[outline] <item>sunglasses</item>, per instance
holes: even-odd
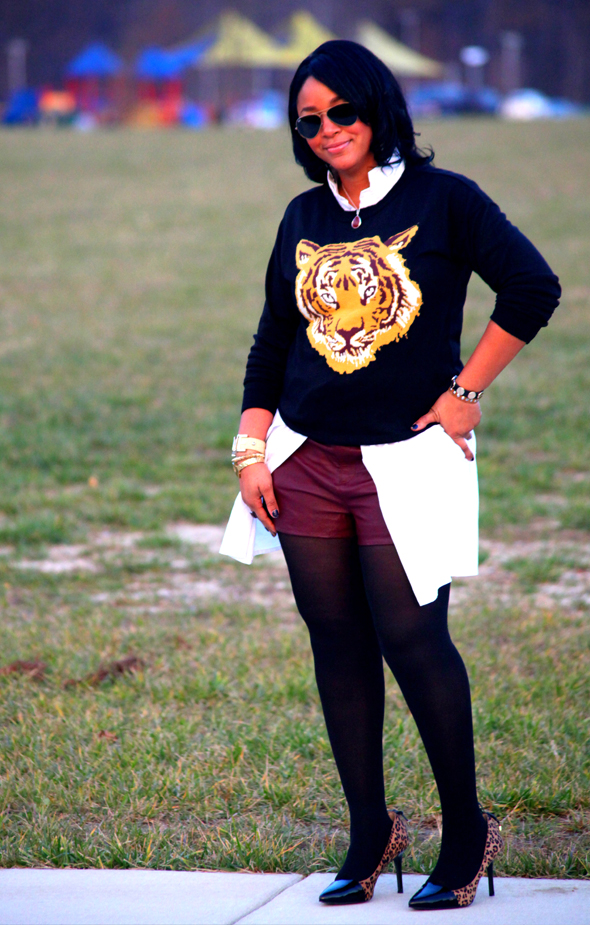
[[[296,121],[295,128],[302,137],[306,139],[312,139],[317,136],[321,126],[321,116],[325,113],[330,121],[339,126],[349,126],[354,124],[358,118],[358,115],[351,103],[342,103],[320,112],[299,117]]]

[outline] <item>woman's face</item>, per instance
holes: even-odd
[[[345,101],[328,87],[310,76],[303,85],[298,95],[297,106],[299,116],[308,115],[323,112],[321,126],[317,135],[306,141],[314,153],[329,166],[335,168],[339,175],[353,174],[376,167],[376,161],[370,149],[372,138],[372,129],[358,118],[352,126],[340,126],[330,121],[324,111]]]

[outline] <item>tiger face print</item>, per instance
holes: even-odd
[[[373,361],[379,348],[406,335],[422,304],[421,289],[411,279],[400,252],[419,230],[417,225],[382,242],[380,237],[366,238],[353,243],[331,244],[322,247],[309,240],[300,241],[296,250],[296,263],[299,271],[294,285],[298,309],[309,322],[307,333],[311,346],[321,354],[332,369],[340,373],[351,373]]]

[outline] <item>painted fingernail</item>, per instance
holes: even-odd
[[[275,519],[279,517],[279,512],[276,508],[272,513],[272,517],[275,518]]]
[[[251,511],[250,513],[253,518],[256,518],[256,516],[255,512]]]
[[[417,424],[413,424],[411,427],[412,430],[417,430],[418,428],[418,424],[416,423]]]

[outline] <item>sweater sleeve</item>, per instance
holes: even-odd
[[[282,258],[284,223],[280,225],[267,270],[265,289],[266,299],[253,345],[248,357],[244,382],[244,392],[242,411],[254,407],[266,409],[274,413],[278,406],[281,396],[289,349],[294,339],[301,316],[296,308],[291,284],[284,274],[282,267]]]
[[[495,308],[490,318],[507,332],[528,343],[548,321],[559,302],[561,291],[558,279],[539,252],[525,235],[512,225],[496,204],[474,184],[462,187],[467,197],[467,209],[463,204],[461,225],[456,238],[462,242],[463,255],[471,267],[490,287],[496,294]]]

